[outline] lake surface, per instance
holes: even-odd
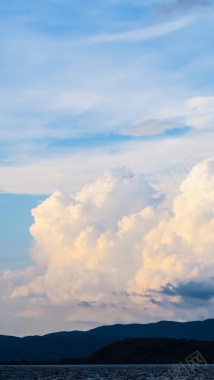
[[[71,366],[0,366],[0,380],[79,380],[103,380],[107,379],[112,380],[154,380],[158,379],[163,380],[209,380],[214,379],[214,365],[197,365],[193,366],[185,365],[122,365],[107,366],[105,365],[99,366]]]

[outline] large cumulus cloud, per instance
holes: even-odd
[[[141,252],[143,239],[147,232],[156,224],[157,215],[162,213],[155,209],[162,197],[157,197],[155,191],[145,180],[143,175],[135,174],[125,168],[106,172],[103,177],[91,184],[86,186],[79,192],[73,195],[66,195],[57,191],[40,205],[32,213],[36,221],[31,228],[31,232],[35,240],[35,244],[32,250],[32,256],[36,263],[36,277],[26,285],[18,287],[14,290],[13,295],[29,295],[40,296],[47,295],[54,302],[62,302],[66,300],[105,300],[111,296],[111,292],[123,290],[134,276],[141,264]]]
[[[96,318],[97,323],[105,323],[117,321],[152,320],[163,318],[185,319],[209,316],[212,305],[214,282],[214,256],[213,252],[214,242],[214,160],[210,159],[202,162],[195,167],[181,185],[180,192],[174,199],[172,213],[164,207],[164,197],[156,192],[141,174],[135,174],[126,168],[109,171],[93,183],[84,187],[77,194],[67,195],[57,191],[32,211],[35,221],[31,229],[35,242],[31,252],[35,265],[27,271],[31,273],[30,279],[23,272],[11,293],[11,297],[26,297],[39,307],[49,304],[52,308],[60,304],[61,310],[66,309],[66,318],[70,320],[92,320]],[[68,305],[72,305],[72,311],[68,312]]]

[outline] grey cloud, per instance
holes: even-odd
[[[170,0],[168,1],[163,1],[161,5],[160,3],[158,6],[158,9],[165,13],[169,13],[179,11],[184,11],[201,9],[203,8],[204,9],[209,8],[213,6],[213,1],[209,0]]]
[[[81,301],[78,305],[78,306],[83,307],[87,307],[88,308],[92,307],[91,303],[90,303],[86,301]]]
[[[203,281],[200,282],[190,281],[186,283],[185,284],[181,283],[176,286],[172,285],[174,284],[169,283],[162,287],[161,292],[162,293],[170,296],[174,296],[178,295],[184,298],[188,297],[193,298],[204,300],[209,300],[213,298],[214,298],[214,285]]]
[[[94,301],[90,302],[86,301],[82,301],[78,303],[79,308],[80,307],[89,308],[100,308],[105,309],[109,307],[115,308],[116,306],[117,308],[117,305],[113,303],[98,302]],[[119,295],[115,292],[114,292],[111,294],[117,295]]]
[[[151,298],[150,297],[150,295],[149,294],[145,294],[134,292],[128,292],[126,291],[116,292],[115,291],[111,293],[114,295],[119,296],[135,297]]]
[[[196,6],[204,7],[211,6],[213,4],[211,0],[177,0],[176,3],[181,6],[186,7],[198,7]]]
[[[151,303],[156,305],[164,307],[165,305],[165,303],[161,301],[158,301],[153,298],[150,300]]]
[[[164,299],[166,300],[159,301],[154,298],[151,298],[150,301],[151,304],[159,306],[166,309],[170,309],[174,308],[178,310],[193,310],[198,307],[204,307],[204,303],[205,301],[204,299],[194,298],[193,297],[192,302],[189,302],[189,298],[181,298],[183,299],[178,302],[175,302],[168,299],[169,300]]]

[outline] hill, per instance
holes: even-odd
[[[185,359],[191,356],[194,352],[199,351],[202,364],[204,359],[207,363],[214,364],[214,342],[206,342],[182,339],[154,338],[146,339],[148,338],[133,338],[113,343],[101,349],[92,355],[83,360],[82,363],[87,364],[176,364],[180,362],[186,363]],[[197,358],[195,362],[197,364]]]

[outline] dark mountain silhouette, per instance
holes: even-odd
[[[209,319],[204,321],[179,322],[167,321],[162,321],[154,323],[144,324],[126,324],[128,325],[117,324],[110,326],[104,326],[98,327],[87,332],[90,334],[115,335],[113,336],[144,337],[154,337],[181,338],[214,341],[214,319]]]
[[[173,364],[182,363],[187,364],[191,362],[197,364],[203,364],[207,363],[212,364],[214,363],[214,342],[207,342],[181,339],[157,338],[133,338],[113,343],[105,347],[88,357],[82,360],[82,363],[87,364]],[[199,351],[199,353],[195,352]]]
[[[0,362],[13,361],[19,361],[23,360],[28,361],[48,361],[52,362],[58,361],[62,358],[66,357],[75,358],[79,358],[84,357],[104,346],[119,339],[117,337],[113,337],[98,335],[86,335],[84,332],[79,334],[72,333],[64,334],[53,334],[42,336],[32,336],[21,338],[8,337],[6,340],[4,336],[0,336]]]
[[[111,343],[123,340],[127,338],[160,338],[193,339],[203,341],[214,341],[214,319],[210,319],[205,321],[199,321],[182,323],[178,322],[163,321],[155,323],[145,324],[132,324],[124,325],[120,324],[109,326],[101,326],[86,332],[78,331],[52,333],[42,336],[30,336],[22,338],[0,335],[0,362],[15,361],[19,361],[23,360],[30,361],[59,361],[63,358],[83,358],[88,356],[103,347]]]

